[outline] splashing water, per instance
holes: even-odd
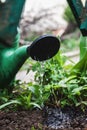
[[[7,1],[5,0],[0,0],[1,3],[5,3]]]
[[[84,6],[85,6],[86,0],[81,0],[81,1],[83,5]]]

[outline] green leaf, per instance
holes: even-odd
[[[36,104],[38,103],[31,102],[30,105],[34,105],[33,106],[38,108],[41,109],[40,105]]]
[[[11,101],[6,103],[2,105],[0,105],[0,109],[2,109],[12,104],[19,104],[21,103],[17,100],[13,100]]]
[[[87,37],[85,37],[81,36],[80,39],[80,61],[82,59],[87,51]]]
[[[72,90],[73,95],[80,95],[81,94],[80,91],[84,88],[82,87],[78,87],[80,88],[76,88]]]
[[[76,105],[77,107],[83,104],[83,105],[87,106],[87,101],[80,101],[82,102],[78,102]]]

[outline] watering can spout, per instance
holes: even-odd
[[[1,58],[0,63],[1,61],[0,66],[0,88],[4,87],[5,85],[5,87],[10,84],[13,80],[16,74],[24,63],[28,57],[30,57],[34,60],[39,61],[43,61],[53,57],[58,51],[60,46],[60,44],[59,40],[55,37],[51,35],[44,35],[46,36],[42,36],[38,38],[33,42],[32,43],[31,45],[27,45],[20,47],[18,47],[18,40],[14,42],[15,43],[11,45],[13,46],[7,46],[7,47],[4,45],[0,45],[0,50],[1,48],[0,54]]]

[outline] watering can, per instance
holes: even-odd
[[[75,18],[80,29],[83,36],[87,36],[87,0],[67,0],[71,9],[73,14],[74,14]]]
[[[25,4],[25,0],[4,0],[7,2],[3,3],[0,3],[0,88],[4,88],[5,87],[10,88],[7,86],[11,86],[11,85],[16,74],[24,63],[28,57],[30,57],[35,60],[38,61],[43,61],[53,57],[58,51],[60,46],[60,42],[59,41],[55,36],[49,35],[45,35],[38,38],[34,41],[33,41],[31,45],[26,45],[19,47],[20,34],[19,33],[18,28],[19,22],[23,8],[24,4]]]

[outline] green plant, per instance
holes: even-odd
[[[23,83],[25,84],[21,83],[23,84],[19,84],[16,89],[16,93],[19,93],[16,95],[19,95],[15,98],[21,103],[17,105],[20,107],[21,106],[23,108],[27,110],[32,108],[37,107],[40,109],[44,106],[44,103],[47,99],[49,94],[44,93],[44,89],[43,89],[42,85],[35,84],[33,83]]]
[[[35,75],[35,81],[40,84],[45,85],[55,82],[58,83],[63,77],[62,78],[63,74],[63,70],[64,72],[63,66],[66,61],[66,57],[64,57],[58,53],[55,57],[50,60],[40,63],[38,62],[36,63],[32,66],[32,70],[36,72]]]
[[[87,41],[86,37],[81,37],[80,48],[80,61],[73,67],[72,72],[74,74],[79,75],[80,72],[82,74],[83,72],[84,74],[87,69],[87,59],[86,61],[87,57]]]
[[[87,108],[87,60],[86,62],[87,54],[87,45],[86,38],[81,37],[80,48],[80,61],[76,64],[67,64],[66,66],[67,57],[63,56],[62,55],[60,51],[56,56],[49,60],[45,62],[40,63],[40,62],[31,62],[30,68],[28,70],[29,73],[30,69],[35,72],[35,76],[34,83],[26,83],[14,82],[15,86],[16,85],[14,93],[10,95],[8,94],[7,90],[2,91],[0,97],[1,98],[0,107],[3,108],[9,105],[14,104],[12,105],[16,104],[16,107],[21,107],[27,110],[33,108],[37,107],[41,109],[45,104],[50,105],[52,105],[58,107],[67,107],[65,106],[74,107],[78,107],[84,110]]]
[[[20,106],[27,110],[28,109],[32,108],[32,106],[37,107],[41,109],[40,105],[34,100],[33,101],[34,96],[33,98],[33,92],[35,95],[35,90],[34,86],[25,86],[24,84],[24,87],[22,83],[22,90],[20,92],[20,96],[19,94],[17,98],[20,103]],[[29,84],[28,83],[28,85],[29,85]],[[39,95],[38,94],[38,96],[39,96]]]
[[[8,89],[4,89],[0,91],[0,109],[4,109],[4,108],[13,104],[20,104],[18,100],[14,99],[13,93],[10,93]]]
[[[9,102],[9,99],[10,101],[13,97],[13,93],[11,93],[8,89],[4,88],[6,89],[0,89],[0,105],[5,103]]]
[[[0,102],[0,109],[3,109],[8,107],[8,109],[11,108],[15,108],[13,109],[19,108],[27,110],[33,108],[37,107],[37,108],[41,109],[44,105],[44,102],[48,99],[49,95],[49,94],[45,92],[44,94],[44,90],[42,85],[41,85],[30,83],[21,83],[18,81],[16,82],[14,82],[15,88],[12,93],[8,93],[8,92],[9,91],[5,90],[0,91],[1,92],[0,99],[1,99]]]
[[[37,83],[39,87],[40,85],[44,87],[44,93],[48,93],[49,94],[47,102],[49,105],[53,105],[59,107],[71,106],[75,107],[79,107],[83,110],[85,110],[87,106],[87,66],[86,61],[87,55],[86,46],[86,42],[83,44],[81,44],[85,41],[84,38],[82,38],[80,44],[81,49],[80,56],[81,56],[80,61],[76,64],[66,65],[65,63],[67,59],[66,57],[61,56],[61,54],[59,53],[53,58],[50,60],[40,64],[40,63],[37,62],[36,64],[32,66],[32,70],[35,71],[36,71],[35,78],[36,83]],[[83,47],[83,51],[82,49]]]
[[[60,81],[61,80],[67,76],[67,73],[65,71],[64,66],[66,59],[66,57],[61,56],[59,52],[55,57],[50,60],[43,63],[41,63],[37,62],[36,64],[32,66],[32,70],[35,71],[36,71],[35,78],[35,80],[37,83],[39,87],[40,85],[43,86],[44,94],[47,93],[48,93],[48,98],[49,96],[50,98],[50,99],[49,98],[46,100],[48,100],[47,102],[49,103],[49,99],[50,100],[52,104],[54,104],[55,101],[57,106],[57,99],[56,95],[57,97],[56,92],[58,92],[53,89],[55,89],[55,85],[56,87]],[[54,98],[51,98],[53,96],[51,95],[53,95],[55,99],[54,99],[52,103],[52,100]]]

